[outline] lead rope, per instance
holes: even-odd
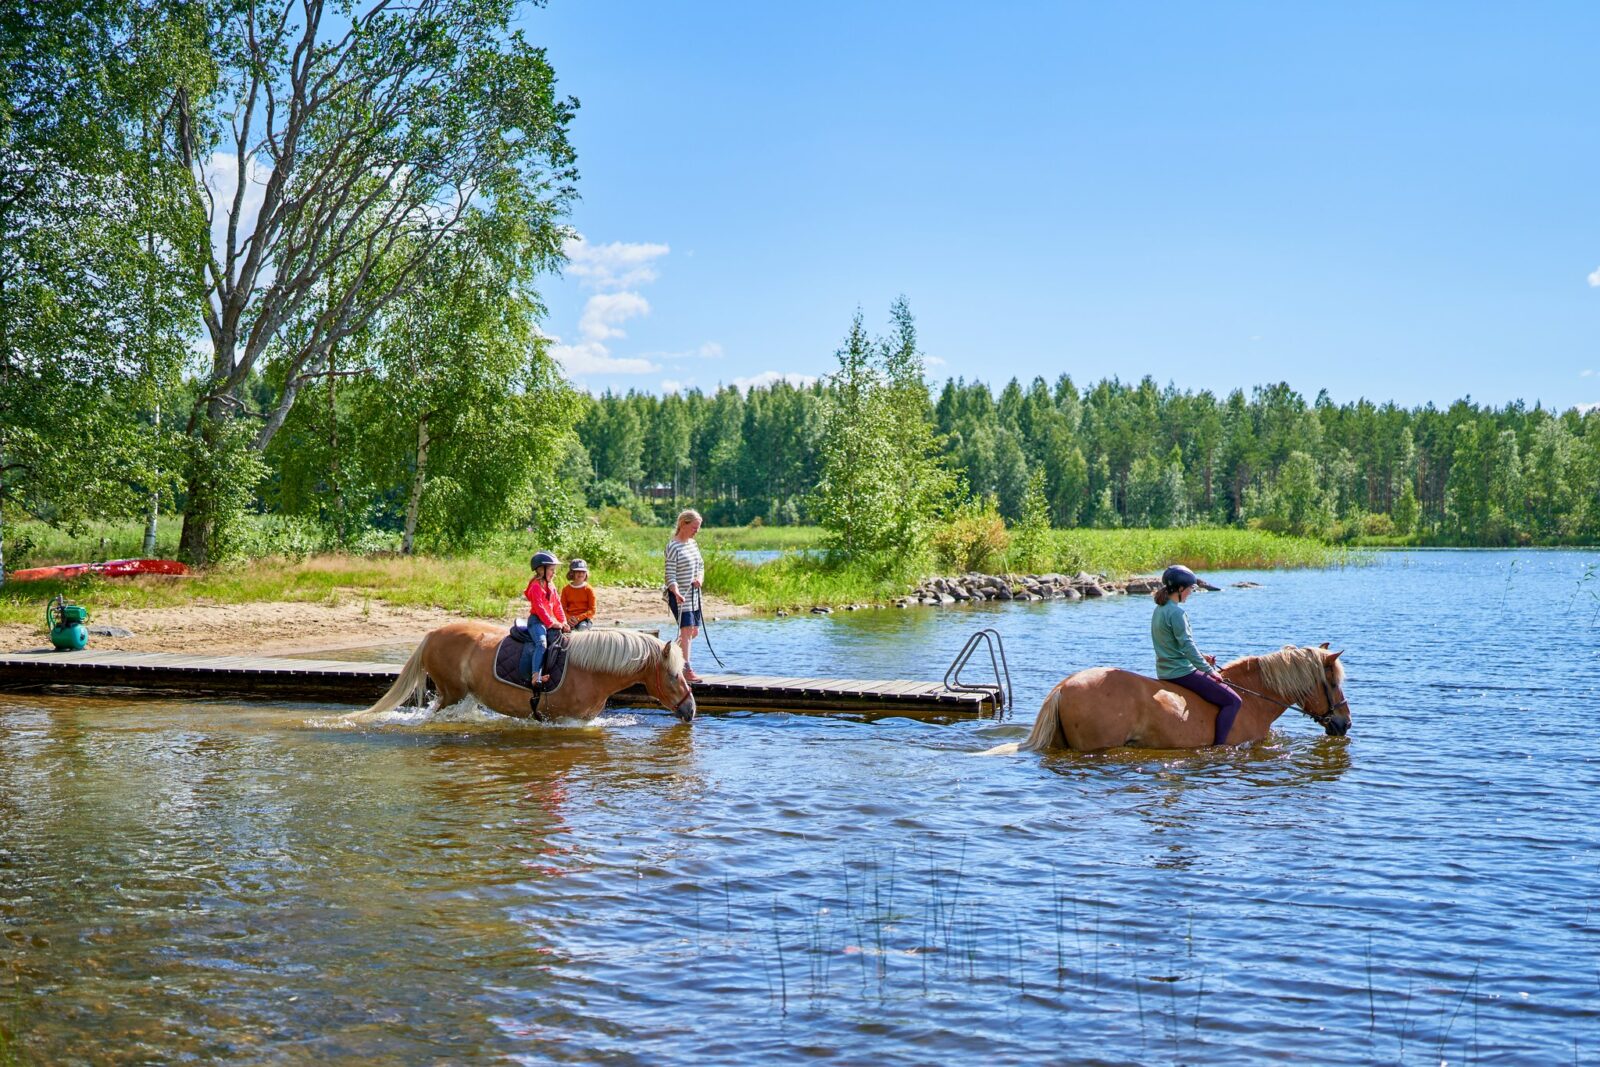
[[[703,604],[703,587],[692,587],[696,603],[700,613],[700,630],[709,652],[720,668],[726,670],[726,666],[716,653],[709,637],[709,630]]]

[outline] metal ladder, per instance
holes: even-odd
[[[992,696],[996,706],[997,718],[1003,719],[1013,703],[1012,684],[1002,638],[999,632],[992,628],[985,628],[972,633],[945,673],[943,683],[946,689],[958,692],[986,693]],[[974,684],[961,680],[961,672],[981,643],[987,645],[994,676],[994,684]]]

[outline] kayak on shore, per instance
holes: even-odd
[[[126,559],[91,563],[70,564],[24,569],[11,572],[5,576],[8,581],[29,581],[49,579],[71,579],[93,574],[105,577],[119,577],[149,574],[166,575],[187,575],[190,569],[180,561],[149,559]]]

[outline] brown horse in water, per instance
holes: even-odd
[[[679,646],[633,630],[586,630],[572,633],[566,673],[558,689],[540,696],[539,717],[547,719],[563,718],[592,719],[602,711],[608,696],[642,682],[651,696],[687,723],[697,713],[694,695],[683,675],[683,655]],[[494,673],[495,650],[508,632],[504,626],[465,621],[446,624],[426,634],[389,690],[371,707],[344,717],[356,721],[369,721],[392,710],[416,694],[420,705],[424,679],[431,679],[438,693],[439,707],[448,707],[470,695],[487,709],[516,718],[532,717],[529,691],[500,681]]]
[[[1059,748],[1087,751],[1121,746],[1155,749],[1201,748],[1213,745],[1217,707],[1179,686],[1115,668],[1099,667],[1078,672],[1059,683],[1045,699],[1028,739],[990,749],[981,756]],[[1222,668],[1223,679],[1240,694],[1243,702],[1229,734],[1228,744],[1245,744],[1265,738],[1277,718],[1290,707],[1296,707],[1317,722],[1331,736],[1343,736],[1350,728],[1349,706],[1343,694],[1344,671],[1339,652],[1329,652],[1326,643],[1318,648],[1290,646],[1266,655],[1242,658]]]

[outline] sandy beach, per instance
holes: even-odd
[[[434,627],[466,617],[445,610],[394,606],[354,597],[336,604],[280,602],[223,605],[202,603],[182,607],[151,609],[106,609],[94,612],[89,625],[118,627],[132,632],[129,637],[90,636],[90,648],[106,650],[276,655],[413,642]],[[622,625],[660,628],[665,637],[672,623],[657,589],[614,587],[597,589],[599,604],[596,626]],[[0,624],[0,651],[22,651],[50,647],[43,626]],[[707,595],[707,614],[712,620],[750,614],[748,609]],[[526,601],[516,598],[508,601],[502,618],[484,620],[508,624],[515,617],[526,613]]]

